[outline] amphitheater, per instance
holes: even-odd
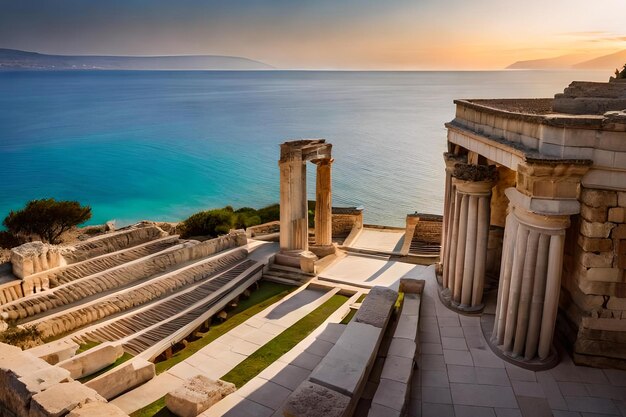
[[[62,247],[31,242],[13,249],[10,263],[0,269],[0,326],[9,344],[0,343],[0,416],[287,416],[549,416],[626,415],[626,323],[623,228],[626,223],[626,119],[626,84],[616,80],[609,83],[575,83],[554,99],[522,100],[458,100],[456,118],[448,124],[448,152],[444,155],[446,180],[444,216],[410,213],[403,228],[363,224],[363,208],[332,207],[332,145],[323,139],[287,141],[280,148],[280,221],[238,230],[210,240],[181,239],[174,224],[143,222]],[[306,163],[316,164],[315,219],[309,228]]]

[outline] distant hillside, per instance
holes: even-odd
[[[151,56],[147,57],[123,56],[93,56],[83,55],[75,56],[49,55],[10,49],[0,49],[0,70],[5,69],[59,70],[84,69],[115,70],[257,70],[274,69],[270,65],[257,61],[241,57],[209,55],[169,56]]]
[[[595,57],[588,54],[574,54],[545,59],[519,61],[510,65],[505,69],[576,69],[599,70],[613,71],[616,67],[621,69],[626,62],[626,49],[612,54]]]
[[[572,66],[585,60],[592,58],[589,54],[571,54],[552,58],[518,61],[506,67],[506,69],[571,69]]]
[[[619,69],[621,70],[626,62],[626,50],[625,50],[593,59],[587,61],[581,62],[573,66],[576,69],[606,69],[607,71],[611,71],[615,69]]]

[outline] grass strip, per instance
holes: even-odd
[[[177,352],[170,358],[155,364],[156,373],[159,374],[165,371],[188,358],[207,345],[271,305],[277,302],[296,289],[297,287],[266,281],[260,281],[258,289],[252,292],[248,299],[241,300],[233,310],[229,311],[227,320],[221,323],[214,325],[198,339],[189,343],[185,348]]]
[[[290,350],[323,323],[327,318],[347,301],[348,297],[341,295],[335,295],[309,314],[301,319],[254,352],[238,365],[220,379],[233,383],[239,388],[249,381],[284,354]]]
[[[101,342],[91,341],[87,341],[87,342],[80,344],[78,350],[77,348],[76,355],[77,355],[88,350],[93,348],[101,344]]]
[[[134,412],[130,414],[130,417],[176,417],[175,414],[171,413],[165,404],[165,395],[157,400],[141,409]]]
[[[92,374],[78,379],[81,383],[85,383],[103,374],[116,367],[133,358],[134,356],[126,352],[112,364]]]

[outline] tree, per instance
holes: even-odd
[[[11,211],[8,216],[4,219],[3,224],[9,231],[16,235],[38,235],[43,241],[55,244],[63,233],[75,226],[83,223],[91,218],[91,208],[88,206],[81,206],[79,202],[73,201],[57,201],[52,198],[46,199],[34,200],[27,203],[23,209],[16,211]]]

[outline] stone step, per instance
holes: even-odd
[[[281,270],[276,270],[271,268],[265,273],[275,276],[290,279],[305,280],[309,280],[313,278],[315,277],[308,274],[306,274],[296,273],[283,271]]]
[[[304,284],[303,282],[295,280],[282,278],[264,274],[262,279],[268,281],[275,282],[281,284],[289,285],[294,286],[300,286]]]
[[[310,276],[314,278],[315,274],[305,272],[297,268],[276,264],[274,263],[269,266],[270,269],[283,271],[297,273]]]

